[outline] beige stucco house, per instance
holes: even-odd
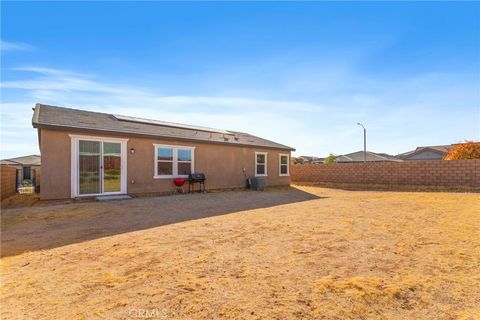
[[[453,143],[452,145],[448,145],[426,146],[418,147],[414,150],[403,153],[398,155],[399,158],[405,161],[422,160],[443,160],[447,153],[449,148],[454,147]]]
[[[32,121],[33,127],[38,129],[39,142],[42,160],[42,182],[40,195],[41,199],[60,199],[102,195],[166,193],[174,190],[173,179],[177,177],[185,177],[194,172],[205,173],[207,189],[237,188],[245,186],[244,169],[247,176],[258,176],[265,177],[267,186],[290,185],[290,155],[293,148],[245,133],[143,119],[133,117],[94,112],[37,104],[35,108]]]
[[[22,183],[26,180],[30,181],[34,186],[40,185],[40,179],[41,157],[38,155],[28,155],[14,158],[4,159],[0,160],[0,164],[15,168],[16,170],[15,188],[19,187]]]

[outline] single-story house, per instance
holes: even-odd
[[[394,156],[384,153],[376,153],[368,151],[366,153],[366,162],[401,162],[402,160]],[[350,163],[365,162],[365,155],[364,151],[357,151],[349,154],[339,155],[336,159],[336,163]]]
[[[301,164],[304,163],[323,163],[323,162],[325,158],[322,158],[314,156],[301,156],[294,159],[295,161],[293,162]]]
[[[119,115],[94,112],[37,104],[34,109],[32,124],[38,131],[39,142],[42,158],[42,185],[40,195],[41,199],[58,199],[120,194],[151,194],[173,192],[173,179],[177,177],[185,177],[194,172],[205,173],[207,189],[220,189],[241,187],[245,186],[245,176],[265,177],[267,186],[290,185],[290,156],[294,148],[241,132],[215,129]]]
[[[418,147],[414,150],[403,153],[398,155],[398,157],[405,161],[418,160],[442,160],[445,156],[449,148],[450,148],[454,145],[439,145],[435,146],[426,146]]]
[[[40,155],[28,155],[19,157],[0,160],[0,164],[5,165],[16,168],[16,187],[20,186],[24,180],[30,181],[34,186],[38,186],[40,183],[41,158]]]

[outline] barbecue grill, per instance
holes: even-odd
[[[202,192],[206,193],[205,182],[206,178],[204,173],[192,173],[188,175],[189,189],[189,193],[194,193],[195,191],[195,184],[197,183],[199,184],[199,188],[198,192]]]
[[[176,189],[174,193],[179,193],[183,194],[185,193],[183,187],[183,186],[186,180],[184,178],[180,177],[175,179],[174,178],[173,182],[176,187]]]

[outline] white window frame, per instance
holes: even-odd
[[[96,136],[69,134],[71,141],[71,198],[75,198],[118,194],[127,194],[127,143],[130,139]],[[103,141],[106,142],[121,143],[121,191],[117,192],[106,192],[94,194],[80,194],[79,179],[79,140],[102,142],[100,147],[103,148]],[[103,168],[102,170],[102,180],[103,178]],[[103,150],[101,152],[103,158]]]
[[[290,169],[290,155],[288,154],[279,154],[279,176],[290,176],[289,167]],[[281,171],[282,164],[281,159],[283,157],[287,157],[287,172],[286,174],[282,174]]]
[[[194,173],[194,161],[195,147],[191,146],[170,145],[160,144],[153,144],[154,148],[154,174],[153,179],[172,179],[180,177],[187,178],[189,175],[178,175],[178,149],[185,150],[191,150],[191,172]],[[158,148],[172,149],[173,160],[172,163],[172,175],[158,175],[158,159],[157,152]],[[185,161],[179,161],[182,162],[187,162]]]
[[[255,169],[254,167],[255,172],[255,176],[268,176],[268,169],[267,171],[268,165],[267,167],[268,159],[268,153],[266,152],[255,152]],[[258,166],[257,159],[257,155],[259,155],[260,154],[265,155],[265,164],[264,162],[265,170],[265,174],[258,174],[257,171],[257,164]]]

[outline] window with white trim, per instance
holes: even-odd
[[[255,176],[267,176],[267,153],[265,152],[255,152]]]
[[[155,149],[155,159],[154,178],[164,178],[187,177],[194,169],[194,147],[190,147],[167,145],[154,145]]]
[[[289,176],[289,155],[287,154],[279,154],[279,175],[282,176]]]

